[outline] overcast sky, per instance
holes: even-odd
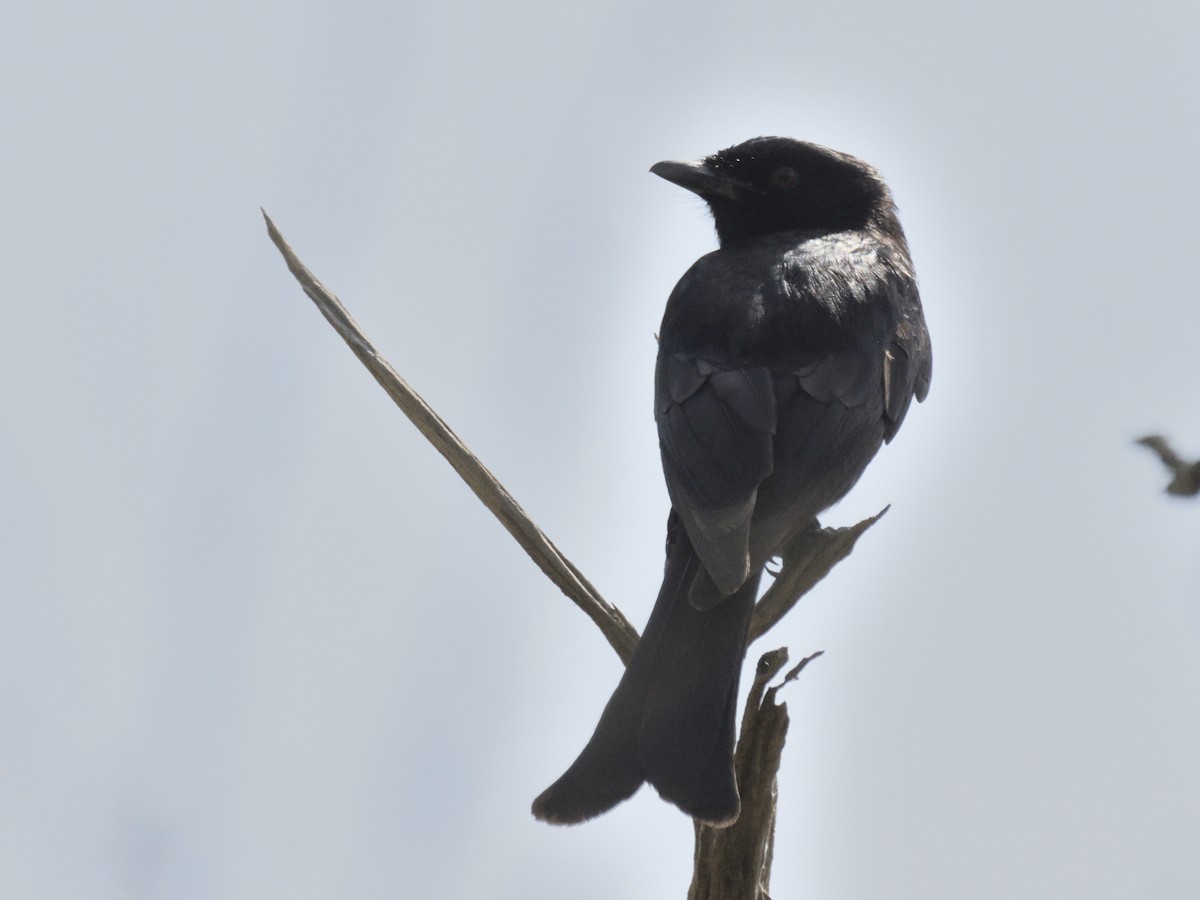
[[[701,202],[646,171],[661,158],[694,158],[759,134],[785,134],[841,148],[877,165],[893,187],[915,257],[935,353],[932,393],[828,522],[844,525],[893,504],[848,560],[758,646],[827,653],[784,692],[793,721],[783,764],[773,897],[831,900],[1098,900],[1200,897],[1200,504],[1164,497],[1165,472],[1133,438],[1162,430],[1189,456],[1200,455],[1197,402],[1198,6],[1184,1],[1142,4],[650,3],[53,3],[14,5],[0,34],[0,221],[6,300],[0,339],[0,897],[36,900],[331,900],[335,898],[683,898],[690,873],[691,823],[647,790],[595,823],[559,830],[532,820],[527,805],[580,750],[621,669],[597,631],[540,573],[373,382],[294,284],[262,229],[261,205],[397,368],[480,455],[551,537],[640,628],[657,591],[666,507],[652,415],[653,336],[674,280],[716,241]]]

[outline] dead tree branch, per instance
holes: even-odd
[[[377,351],[342,304],[303,264],[264,211],[268,233],[287,263],[289,269],[319,310],[402,411],[445,458],[552,582],[591,618],[624,662],[628,661],[638,640],[638,632],[615,606],[608,603],[588,580],[531,520],[516,501],[438,415],[404,380]]]
[[[830,572],[835,565],[851,553],[859,537],[889,510],[886,506],[879,513],[852,526],[839,528],[824,528],[815,520],[792,540],[782,556],[782,566],[773,583],[757,604],[749,630],[749,643],[755,641],[769,630],[793,608],[800,599]]]
[[[780,684],[767,688],[768,684],[788,662],[788,649],[780,648],[761,656],[746,704],[735,759],[738,784],[741,790],[742,810],[736,822],[723,829],[696,822],[694,869],[687,900],[769,900],[769,882],[774,846],[777,793],[777,776],[789,723],[786,705],[775,701],[778,690],[799,675],[805,666],[824,652],[818,651],[805,658],[784,676]]]

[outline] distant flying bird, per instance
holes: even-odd
[[[698,820],[719,826],[735,821],[741,806],[733,768],[734,717],[747,632],[763,567],[789,540],[852,487],[883,443],[893,438],[914,398],[925,399],[931,376],[931,349],[908,248],[889,190],[873,168],[849,155],[797,140],[767,136],[747,141],[695,163],[659,162],[650,171],[702,197],[714,217],[720,248],[702,257],[684,274],[668,300],[660,332],[655,407],[664,471],[671,500],[664,581],[642,638],[591,739],[572,767],[533,802],[534,816],[552,823],[577,823],[605,812],[649,781],[664,798]]]
[[[1168,494],[1178,496],[1194,496],[1200,493],[1200,461],[1190,462],[1184,460],[1177,455],[1161,435],[1148,435],[1137,440],[1136,443],[1146,446],[1155,452],[1172,474],[1172,478],[1165,490]]]

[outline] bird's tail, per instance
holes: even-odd
[[[740,672],[759,579],[757,575],[716,606],[701,612],[688,602],[688,592],[701,564],[674,512],[668,525],[667,560],[663,584],[643,635],[588,744],[568,770],[532,803],[535,817],[556,824],[573,824],[595,817],[631,796],[647,780],[667,799],[692,817],[719,826],[736,820],[740,805],[733,765],[735,715]]]

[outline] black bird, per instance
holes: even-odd
[[[552,823],[577,823],[605,812],[648,781],[668,800],[698,820],[721,826],[736,820],[740,805],[733,767],[735,707],[748,627],[763,567],[801,529],[850,490],[883,442],[893,438],[914,398],[925,399],[931,377],[931,350],[909,252],[890,192],[875,169],[849,155],[788,138],[760,137],[721,151],[697,163],[659,162],[650,171],[701,196],[712,211],[721,248],[702,257],[684,274],[668,300],[659,336],[655,407],[665,477],[671,500],[664,581],[642,638],[591,739],[572,767],[533,802],[533,815]]]

